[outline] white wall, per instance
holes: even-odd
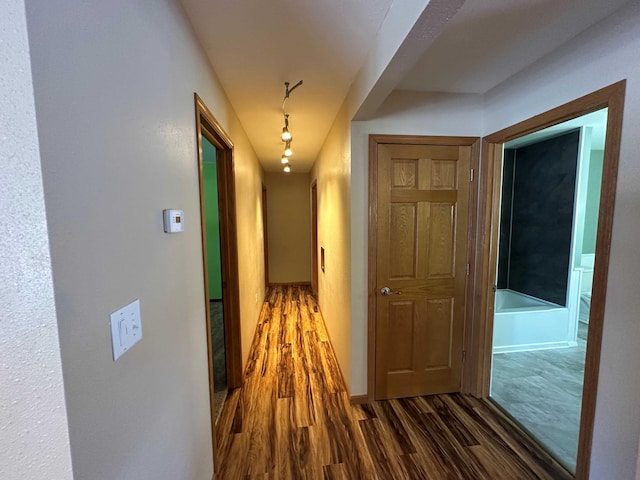
[[[264,180],[267,191],[267,212],[269,271],[269,283],[311,283],[311,223],[310,200],[310,182],[308,173],[292,173],[270,172],[265,174]]]
[[[72,479],[71,462],[61,364],[42,182],[24,4],[23,0],[9,0],[3,3],[0,25],[2,36],[0,43],[0,158],[0,204],[4,213],[0,217],[0,310],[0,432],[0,471],[4,480],[21,480],[35,478]]]
[[[352,316],[351,337],[351,395],[364,395],[367,391],[368,267],[367,260],[368,238],[368,189],[369,177],[368,156],[369,134],[431,135],[438,136],[480,136],[482,128],[481,121],[482,97],[474,95],[429,94],[416,92],[396,91],[389,96],[371,121],[352,122],[351,149],[351,219],[352,298],[351,305]]]
[[[620,480],[633,478],[636,467],[637,449],[640,430],[640,384],[637,380],[637,372],[640,367],[640,325],[637,314],[637,288],[640,278],[640,256],[636,253],[640,229],[637,213],[640,209],[640,164],[637,159],[640,143],[636,125],[640,114],[640,66],[636,60],[640,47],[640,4],[632,1],[627,7],[582,34],[563,47],[486,95],[484,134],[488,134],[622,79],[628,79],[625,106],[610,263],[591,466],[591,479],[615,478]]]
[[[212,465],[201,238],[200,233],[195,123],[193,92],[198,92],[235,144],[236,180],[243,357],[247,354],[260,308],[254,296],[264,297],[261,203],[261,169],[242,129],[177,2],[142,0],[54,0],[45,2],[27,1],[27,14],[44,185],[74,476],[78,479],[211,479]],[[116,362],[112,360],[108,314],[138,297],[141,303],[143,339]],[[186,232],[170,235],[163,233],[161,214],[166,207],[185,210]]]

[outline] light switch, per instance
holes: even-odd
[[[140,311],[140,300],[135,301],[113,313],[110,316],[111,329],[114,361],[116,360],[142,338],[142,333]]]

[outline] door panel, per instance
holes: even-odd
[[[465,298],[470,146],[383,145],[378,146],[377,171],[377,195],[378,219],[376,271],[377,279],[375,367],[377,399],[460,391]],[[392,295],[381,295],[380,288],[390,287]]]

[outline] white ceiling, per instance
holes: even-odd
[[[447,28],[424,54],[412,70],[399,85],[397,89],[438,92],[484,93],[552,51],[587,28],[620,8],[627,0],[467,0],[449,24]]]
[[[302,79],[305,83],[293,92],[286,105],[290,118],[294,155],[291,160],[294,173],[309,170],[357,73],[361,67],[394,0],[181,0],[199,39],[262,164],[266,171],[281,171],[280,157],[284,148],[280,136],[283,123],[281,106],[284,94],[284,82],[295,83]],[[426,50],[418,52],[416,66],[397,84],[397,89],[433,92],[484,93],[553,50],[617,9],[630,0],[467,0],[436,40],[428,45],[413,47]]]

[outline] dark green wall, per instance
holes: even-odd
[[[204,137],[202,137],[203,161],[203,178],[205,213],[205,220],[207,244],[208,271],[209,291],[209,298],[217,300],[222,299],[222,283],[220,249],[220,239],[219,218],[217,173],[216,158],[216,148]]]

